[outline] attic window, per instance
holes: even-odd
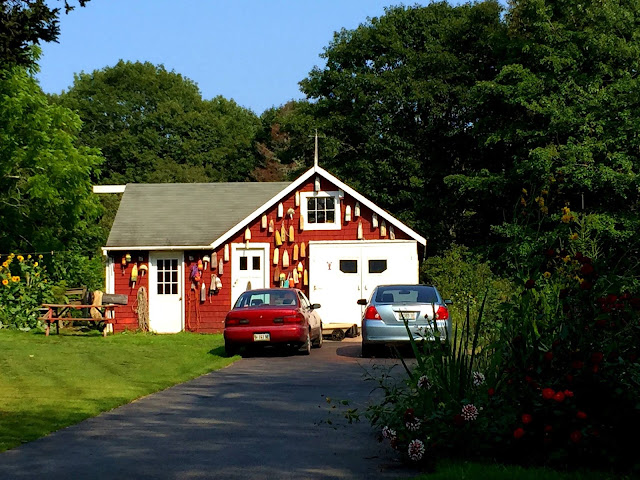
[[[340,215],[340,201],[339,192],[327,192],[322,191],[318,192],[301,192],[301,213],[305,219],[305,230],[338,230],[341,228]]]

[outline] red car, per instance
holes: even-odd
[[[311,304],[305,295],[301,290],[290,288],[250,290],[240,295],[233,308],[227,315],[225,319],[224,337],[226,354],[230,356],[236,354],[241,346],[254,345],[288,345],[300,350],[303,354],[309,355],[312,345],[318,348],[322,346],[322,322],[316,310],[320,308],[320,304]]]

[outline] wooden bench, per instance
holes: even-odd
[[[51,321],[56,323],[56,333],[59,334],[59,321],[84,321],[103,322],[110,324],[114,324],[114,308],[119,305],[114,304],[96,305],[70,304],[43,304],[42,307],[47,311],[38,319],[46,322],[45,335],[49,337]],[[96,308],[101,316],[81,317],[71,317],[72,310],[89,309]],[[107,329],[103,329],[103,336],[107,336]]]

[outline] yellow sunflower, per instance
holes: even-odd
[[[24,261],[24,257],[22,255],[18,255],[17,258],[19,262],[20,262]]]
[[[2,283],[4,286],[8,285],[9,281],[7,279],[3,279],[2,282]]]
[[[11,280],[14,282],[18,282],[20,281],[20,277],[18,276],[12,276]]]

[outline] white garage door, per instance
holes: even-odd
[[[359,298],[369,299],[372,291],[377,285],[405,283],[410,284],[418,283],[418,266],[417,242],[413,241],[365,241],[309,242],[309,290],[311,303],[321,303],[320,313],[324,328],[341,325],[361,325],[362,307],[356,303]]]

